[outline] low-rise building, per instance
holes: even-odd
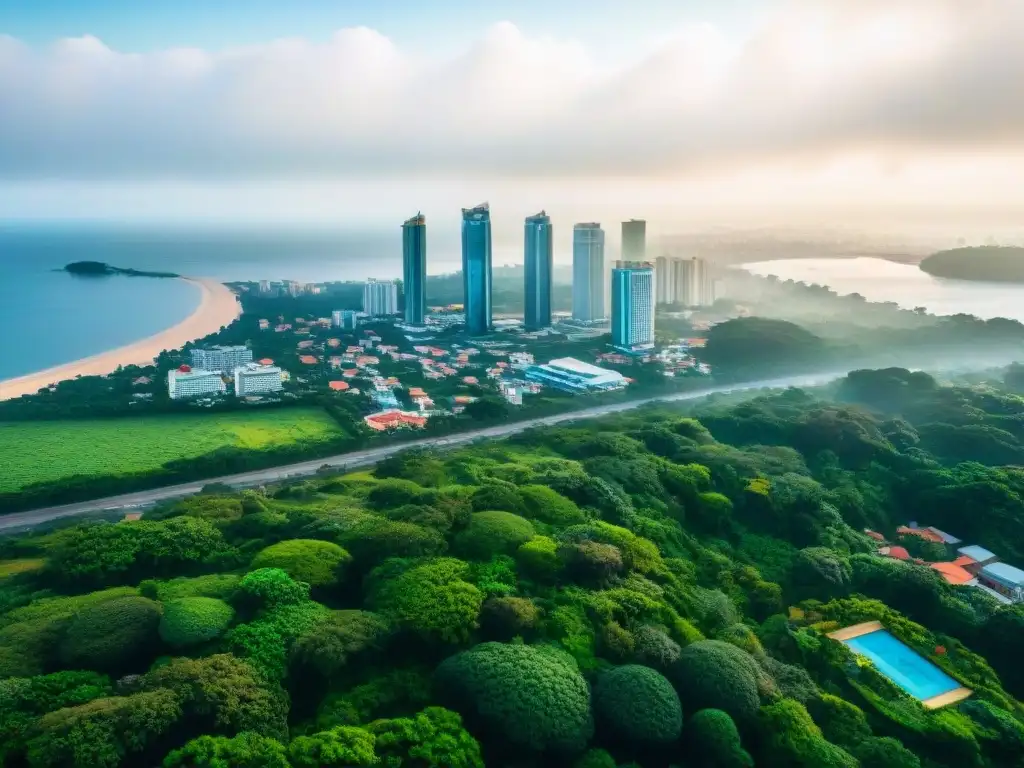
[[[171,399],[185,399],[205,395],[222,394],[227,390],[220,370],[212,371],[200,369],[196,369],[183,364],[180,368],[168,372],[168,394]]]
[[[1007,563],[995,562],[982,567],[977,577],[980,583],[1016,603],[1024,602],[1024,571]]]
[[[265,366],[254,364],[237,367],[234,372],[235,392],[236,397],[242,397],[258,395],[281,391],[282,387],[281,369],[274,366]]]
[[[417,414],[396,409],[390,409],[366,416],[364,420],[368,427],[376,431],[385,431],[398,428],[423,428],[427,422],[427,417]]]
[[[535,365],[528,368],[525,375],[528,380],[551,386],[564,391],[577,393],[584,392],[614,390],[626,387],[629,383],[624,376],[616,371],[595,366],[573,358],[559,358],[542,365]]]

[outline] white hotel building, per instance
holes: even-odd
[[[249,364],[243,367],[237,367],[234,371],[235,397],[243,397],[282,391],[282,369],[275,366],[262,366],[255,364]]]
[[[182,367],[168,372],[168,392],[171,399],[185,399],[205,395],[223,394],[226,390],[221,371],[211,371],[181,366]]]

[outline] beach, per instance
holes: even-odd
[[[136,342],[102,353],[26,375],[0,381],[0,401],[34,393],[50,384],[80,376],[106,375],[116,370],[118,366],[136,365],[143,366],[151,364],[161,351],[181,348],[186,343],[205,336],[234,321],[242,312],[236,296],[228,287],[216,280],[207,278],[179,278],[201,289],[201,303],[190,316],[166,330]]]

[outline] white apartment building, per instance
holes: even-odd
[[[363,312],[370,316],[378,316],[393,315],[398,313],[398,295],[397,284],[391,281],[377,281],[372,279],[363,284]]]
[[[275,366],[263,366],[255,364],[248,365],[235,368],[234,373],[235,393],[237,397],[243,397],[281,391],[282,387],[282,369]]]
[[[185,399],[205,395],[222,394],[227,390],[220,370],[213,371],[180,366],[182,367],[168,372],[168,392],[171,399]]]
[[[210,371],[232,371],[238,367],[244,366],[253,361],[253,351],[244,345],[234,346],[225,346],[219,345],[208,348],[195,348],[190,351],[193,369],[198,369]]]
[[[715,286],[710,274],[707,262],[699,258],[686,259],[675,257],[662,256],[657,258],[655,263],[656,301],[658,305],[677,304],[688,307],[703,307],[712,305],[715,300]]]

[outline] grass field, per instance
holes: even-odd
[[[299,442],[314,443],[336,437],[341,430],[326,413],[316,409],[278,409],[261,412],[183,415],[87,421],[0,422],[0,493],[16,491],[30,484],[56,480],[75,475],[111,475],[137,473],[156,469],[169,461],[200,456],[224,447],[257,449]]]

